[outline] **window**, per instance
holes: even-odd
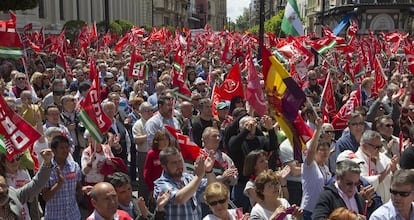
[[[59,0],[59,8],[60,20],[64,20],[64,11],[63,4],[63,0]]]
[[[45,18],[44,2],[44,0],[39,0],[39,2],[38,6],[39,12],[38,11],[39,15],[39,18]]]

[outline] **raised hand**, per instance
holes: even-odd
[[[40,153],[40,154],[42,157],[44,161],[44,163],[50,163],[53,157],[53,153],[51,149],[43,149]]]

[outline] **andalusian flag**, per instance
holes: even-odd
[[[6,154],[7,151],[6,150],[5,141],[3,136],[1,134],[0,136],[0,152],[2,152],[2,153]]]
[[[0,20],[0,57],[9,58],[21,58],[23,55],[22,45],[20,40],[19,35],[16,29],[16,15],[11,11],[9,11],[11,20]]]
[[[284,33],[288,35],[297,36],[304,35],[304,32],[302,23],[300,19],[300,15],[297,4],[296,0],[288,0],[288,1],[286,6],[281,28]]]

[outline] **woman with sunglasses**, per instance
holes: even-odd
[[[251,220],[267,220],[282,219],[286,220],[301,219],[304,211],[295,205],[290,206],[289,202],[284,198],[280,198],[281,188],[281,181],[282,177],[273,171],[269,169],[260,173],[255,180],[255,187],[256,195],[260,200],[252,209],[251,214]]]
[[[31,178],[27,170],[25,169],[20,169],[19,167],[21,159],[23,156],[23,154],[20,154],[15,156],[10,160],[5,160],[5,171],[6,171],[5,175],[7,183],[7,185],[15,188],[16,189],[20,188],[26,184],[26,183],[30,182]],[[21,205],[23,205],[22,214],[22,219],[26,220],[30,220],[31,218],[29,211],[29,208],[27,203],[25,203]],[[39,213],[37,213],[37,216],[39,216]]]
[[[205,190],[204,197],[205,202],[211,210],[213,214],[210,214],[204,217],[203,220],[245,220],[249,219],[249,214],[243,214],[241,210],[235,209],[228,209],[230,196],[229,191],[227,186],[220,182],[213,182],[207,186]]]

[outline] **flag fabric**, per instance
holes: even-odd
[[[16,15],[11,11],[9,11],[11,20],[4,20],[0,21],[0,57],[9,58],[21,58],[23,55],[22,45],[20,40],[19,35],[16,29]]]
[[[252,108],[256,111],[259,116],[262,116],[266,114],[267,110],[267,105],[260,82],[256,69],[254,66],[251,54],[251,53],[250,49],[246,58],[248,72],[246,92],[246,100]]]
[[[333,33],[336,35],[338,35],[346,26],[349,22],[350,18],[354,15],[353,13],[349,13],[345,15],[333,30]]]
[[[375,82],[373,88],[373,94],[378,94],[378,91],[384,88],[386,85],[387,84],[383,69],[379,60],[378,56],[377,56],[374,61],[375,62],[374,65],[375,74],[374,78]]]
[[[304,32],[303,25],[300,19],[300,15],[297,4],[296,0],[288,0],[286,6],[284,16],[282,22],[281,28],[284,33],[288,35],[297,36],[304,35]]]
[[[8,161],[11,161],[14,157],[14,156],[22,153],[28,148],[32,146],[36,140],[38,140],[41,136],[33,127],[10,108],[2,96],[0,96],[0,151],[6,152]]]
[[[334,117],[331,124],[332,124],[335,130],[341,130],[346,129],[348,120],[352,112],[354,111],[355,107],[360,106],[362,102],[361,99],[361,91],[360,86],[355,92],[351,94],[351,96],[347,101],[341,108],[337,114]]]
[[[88,131],[91,136],[100,144],[103,140],[103,134],[111,127],[112,123],[111,119],[104,113],[101,105],[100,88],[99,77],[97,72],[95,73],[90,73],[95,75],[92,84],[84,100],[80,102],[81,109],[80,114],[80,119],[85,127]],[[95,63],[93,58],[91,58],[91,67],[90,72],[93,68],[95,72],[96,70]]]
[[[208,153],[203,150],[203,149],[193,142],[191,141],[189,137],[183,134],[178,130],[168,125],[165,125],[166,130],[175,138],[179,146],[187,171],[193,171],[194,169],[194,163],[196,160],[200,155],[204,157],[204,158],[208,157]],[[215,173],[222,173],[224,170],[222,166],[217,161],[214,162],[213,171]]]
[[[240,70],[238,61],[236,62],[226,77],[226,78],[221,86],[220,85],[219,91],[220,97],[224,100],[230,100],[234,97],[239,96],[243,98],[244,98],[244,94],[243,87]]]
[[[334,115],[336,111],[335,100],[333,87],[332,86],[331,75],[329,72],[326,78],[325,85],[321,97],[322,95],[321,104],[322,116],[323,122],[329,123],[330,121],[330,117]]]
[[[263,47],[262,52],[263,73],[265,80],[265,89],[268,99],[270,110],[293,147],[294,154],[294,158],[299,161],[302,161],[302,151],[306,145],[299,136],[296,126],[303,126],[300,121],[295,124],[295,120],[297,120],[298,115],[298,111],[306,99],[306,96],[303,91],[290,76],[283,66],[267,49]],[[302,138],[306,140],[306,137]]]
[[[136,48],[133,45],[130,60],[130,62],[128,72],[128,76],[131,78],[135,78],[140,79],[142,80],[146,78],[145,73],[146,68],[146,64],[144,59],[141,55],[137,54]]]
[[[407,67],[410,72],[414,75],[414,47],[412,46],[405,46],[404,48],[405,56],[406,54]]]
[[[60,49],[59,47],[58,51],[56,61],[57,68],[59,68],[63,70],[65,72],[71,77],[73,78],[73,75],[71,69],[68,64],[66,60],[66,57],[61,47]]]
[[[222,100],[218,91],[219,89],[217,84],[216,82],[213,86],[211,96],[211,103],[212,113],[213,117],[218,119],[217,104]]]
[[[183,72],[180,68],[176,67],[180,65],[174,65],[172,71],[173,75],[172,76],[172,86],[174,87],[178,87],[178,93],[176,94],[178,97],[188,101],[191,101],[191,95],[192,95],[191,91],[187,86],[184,79],[185,79],[185,77]]]

